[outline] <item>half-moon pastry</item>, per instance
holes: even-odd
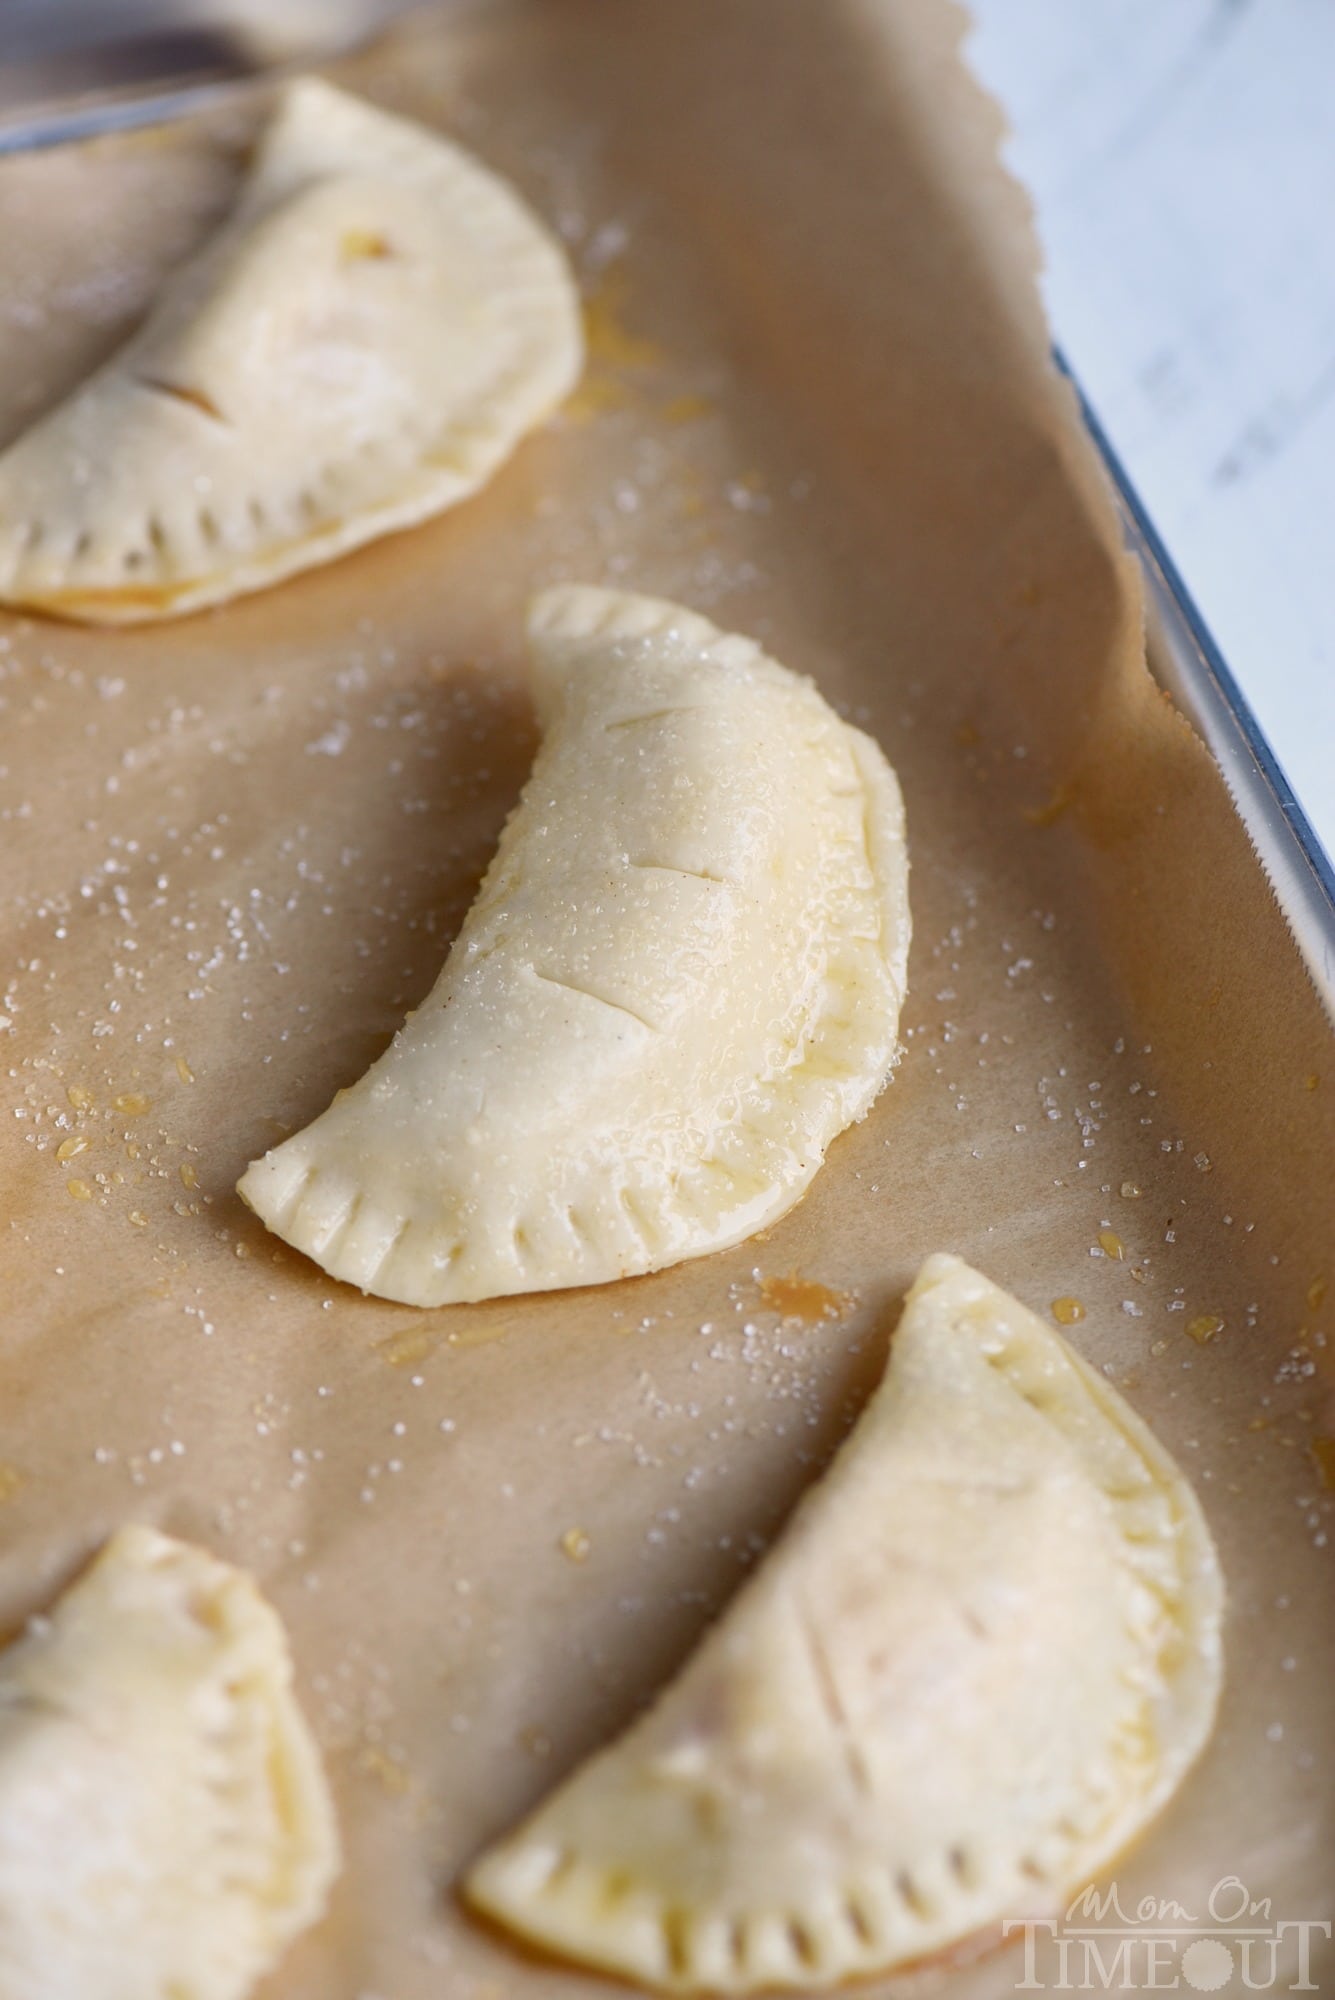
[[[240,2000],[293,1938],[318,1918],[339,1863],[336,1825],[318,1754],[292,1693],[290,1659],[283,1627],[247,1575],[200,1550],[141,1525],[122,1528],[52,1609],[0,1655],[0,1995],[5,2000],[126,2000]]]
[[[822,1987],[928,1958],[1005,1920],[1061,1910],[1074,1889],[1111,1861],[1164,1805],[1209,1737],[1220,1684],[1221,1576],[1203,1514],[1180,1470],[1119,1395],[1034,1315],[955,1258],[929,1258],[907,1300],[884,1379],[848,1440],[759,1567],[653,1708],[473,1866],[465,1893],[486,1914],[547,1950],[665,1991],[743,1994],[767,1987]]]
[[[577,292],[561,249],[506,183],[447,140],[313,79],[286,87],[233,213],[200,252],[169,279],[139,331],[100,369],[0,455],[0,600],[97,623],[130,623],[176,615],[260,588],[439,511],[476,490],[574,385],[583,361]]]
[[[607,1281],[734,1244],[785,1213],[811,1182],[832,1139],[869,1109],[895,1061],[909,934],[903,811],[897,780],[877,745],[837,717],[811,684],[689,611],[655,600],[573,585],[539,597],[530,624],[543,741],[531,776],[436,986],[377,1063],[308,1127],[248,1168],[239,1190],[268,1226],[331,1273],[384,1297],[424,1306]]]

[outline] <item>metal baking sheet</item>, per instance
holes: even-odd
[[[1335,871],[1254,714],[1066,358],[1058,352],[1055,360],[1077,389],[1084,418],[1114,483],[1128,543],[1144,574],[1147,593],[1147,641],[1149,666],[1191,721],[1218,760],[1240,816],[1288,922],[1304,962],[1329,1015],[1335,1021]]]

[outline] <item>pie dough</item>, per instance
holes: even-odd
[[[583,360],[578,297],[562,251],[508,185],[446,140],[312,79],[287,86],[232,217],[167,283],[140,331],[104,366],[0,456],[0,599],[96,623],[129,623],[171,616],[250,592],[436,512],[475,491],[576,382]]]
[[[839,719],[811,685],[689,611],[656,600],[570,585],[538,597],[529,622],[544,740],[528,784],[435,988],[378,1062],[310,1126],[249,1167],[239,1190],[268,1226],[335,1275],[387,1298],[424,1306],[613,1280],[739,1242],[792,1207],[812,1179],[832,1138],[867,1111],[893,1066],[910,930],[902,804],[896,779],[875,743]]]
[[[291,1667],[283,1627],[246,1574],[142,1525],[121,1529],[56,1607],[0,1655],[0,2000],[239,2000],[293,1938],[319,1916],[339,1862],[334,1819],[318,1755],[291,1691]]]
[[[517,1831],[476,1863],[465,1890],[478,1909],[549,1950],[667,1991],[742,1993],[765,1987],[820,1986],[923,1959],[1003,1920],[1065,1907],[1071,1892],[1121,1851],[1168,1799],[1209,1736],[1220,1686],[1222,1583],[1200,1506],[1172,1460],[1116,1392],[1031,1313],[956,1258],[929,1258],[909,1296],[884,1380],[829,1472],[801,1504],[778,1544],[651,1711],[579,1770]]]

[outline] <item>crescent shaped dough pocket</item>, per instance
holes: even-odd
[[[337,1276],[385,1297],[423,1306],[601,1282],[735,1244],[786,1212],[804,1192],[836,1134],[867,1111],[894,1063],[910,930],[902,805],[896,778],[875,743],[840,720],[810,684],[695,614],[660,601],[571,585],[538,598],[529,625],[545,736],[529,782],[435,988],[373,1068],[306,1129],[248,1168],[239,1190],[268,1226]]]
[[[285,88],[232,217],[168,282],[141,328],[113,358],[0,456],[0,599],[90,622],[131,623],[176,615],[253,591],[439,511],[476,490],[575,383],[583,360],[577,292],[561,250],[508,185],[450,142],[312,79]]]
[[[338,1865],[337,1830],[318,1755],[291,1691],[291,1666],[283,1628],[248,1576],[204,1552],[139,1525],[121,1529],[55,1607],[0,1655],[0,2000],[239,2000],[296,1935],[319,1917]]]
[[[1162,1808],[1209,1737],[1220,1684],[1221,1576],[1201,1510],[1176,1465],[1117,1393],[1030,1312],[955,1258],[929,1258],[908,1299],[884,1379],[849,1439],[762,1564],[653,1708],[613,1745],[583,1765],[522,1826],[474,1865],[465,1892],[481,1911],[549,1950],[669,1992],[748,1993],[764,1987],[820,1987],[927,1958],[1006,1919],[1057,1911]]]

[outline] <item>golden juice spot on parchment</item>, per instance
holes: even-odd
[[[92,1108],[95,1103],[94,1094],[84,1086],[77,1084],[72,1084],[67,1087],[66,1095],[69,1103],[74,1110],[84,1110]]]
[[[764,474],[757,468],[751,468],[728,482],[727,495],[731,504],[745,512],[749,500],[768,497],[768,483]]]
[[[1186,1323],[1185,1332],[1197,1345],[1204,1345],[1214,1340],[1224,1328],[1225,1322],[1220,1316],[1212,1313],[1204,1313],[1195,1316]]]
[[[812,1324],[839,1318],[855,1304],[854,1295],[794,1273],[790,1275],[760,1278],[758,1287],[762,1308],[778,1313],[784,1319]]]
[[[605,413],[625,409],[632,399],[628,386],[616,377],[588,375],[576,388],[561,406],[560,417],[566,421],[578,423]]]
[[[1120,1194],[1123,1199],[1139,1199],[1142,1195],[1143,1191],[1139,1184],[1128,1180],[1122,1182],[1120,1188]]]
[[[446,1337],[448,1346],[464,1349],[485,1345],[500,1338],[508,1331],[508,1324],[491,1322],[465,1326],[450,1331]]]
[[[632,400],[632,390],[624,378],[626,374],[646,370],[662,362],[663,352],[656,343],[627,329],[624,314],[629,287],[624,270],[615,265],[609,267],[582,302],[587,358],[586,374],[563,404],[561,414],[567,421],[580,422],[601,414],[625,408]]]
[[[682,466],[678,478],[677,512],[684,519],[697,519],[706,512],[707,501],[704,483],[698,473],[688,466]]]
[[[375,1342],[375,1351],[393,1367],[409,1366],[427,1357],[433,1344],[429,1336],[419,1329],[410,1327]]]
[[[1103,1228],[1098,1233],[1098,1245],[1106,1258],[1115,1261],[1123,1261],[1126,1253],[1124,1244],[1119,1235],[1110,1228]]]
[[[1316,1435],[1308,1441],[1308,1449],[1323,1487],[1335,1492],[1335,1437],[1324,1435]]]
[[[62,1164],[76,1157],[89,1149],[91,1142],[87,1135],[78,1134],[65,1138],[56,1149],[55,1159]]]
[[[189,1064],[183,1056],[177,1056],[175,1065],[179,1079],[184,1084],[193,1084],[195,1080],[195,1075]]]
[[[199,1185],[197,1173],[195,1168],[190,1162],[182,1162],[179,1168],[179,1176],[183,1187],[190,1191],[197,1190]]]
[[[93,1200],[95,1190],[91,1183],[79,1178],[72,1178],[65,1183],[67,1193],[71,1198],[81,1202],[89,1202]]]
[[[1078,1323],[1086,1317],[1086,1307],[1080,1299],[1071,1295],[1065,1295],[1051,1301],[1051,1311],[1057,1323],[1064,1326]]]
[[[152,1108],[150,1099],[138,1092],[126,1092],[114,1097],[112,1108],[122,1115],[129,1117],[143,1116]]]
[[[585,1529],[575,1526],[566,1530],[560,1538],[559,1546],[563,1554],[573,1563],[582,1563],[586,1561],[591,1551],[591,1540]]]
[[[674,426],[682,426],[711,415],[714,407],[709,398],[697,393],[688,392],[676,396],[664,405],[660,414],[665,422]]]
[[[1076,801],[1077,791],[1074,783],[1064,782],[1056,787],[1046,803],[1040,807],[1024,809],[1023,816],[1026,822],[1037,827],[1047,827],[1056,823]]]
[[[1314,1313],[1319,1310],[1327,1295],[1328,1283],[1327,1279],[1323,1273],[1315,1277],[1307,1289],[1306,1298],[1308,1309]]]
[[[410,1791],[412,1782],[407,1768],[374,1743],[364,1743],[359,1751],[356,1760],[357,1768],[378,1781],[384,1791],[391,1797],[402,1797]]]
[[[16,1466],[6,1462],[0,1462],[0,1505],[7,1503],[15,1497],[24,1484],[24,1476]]]
[[[663,361],[663,351],[657,343],[628,329],[623,318],[630,286],[624,268],[614,264],[609,266],[583,303],[584,329],[590,365],[627,369],[649,368]]]

